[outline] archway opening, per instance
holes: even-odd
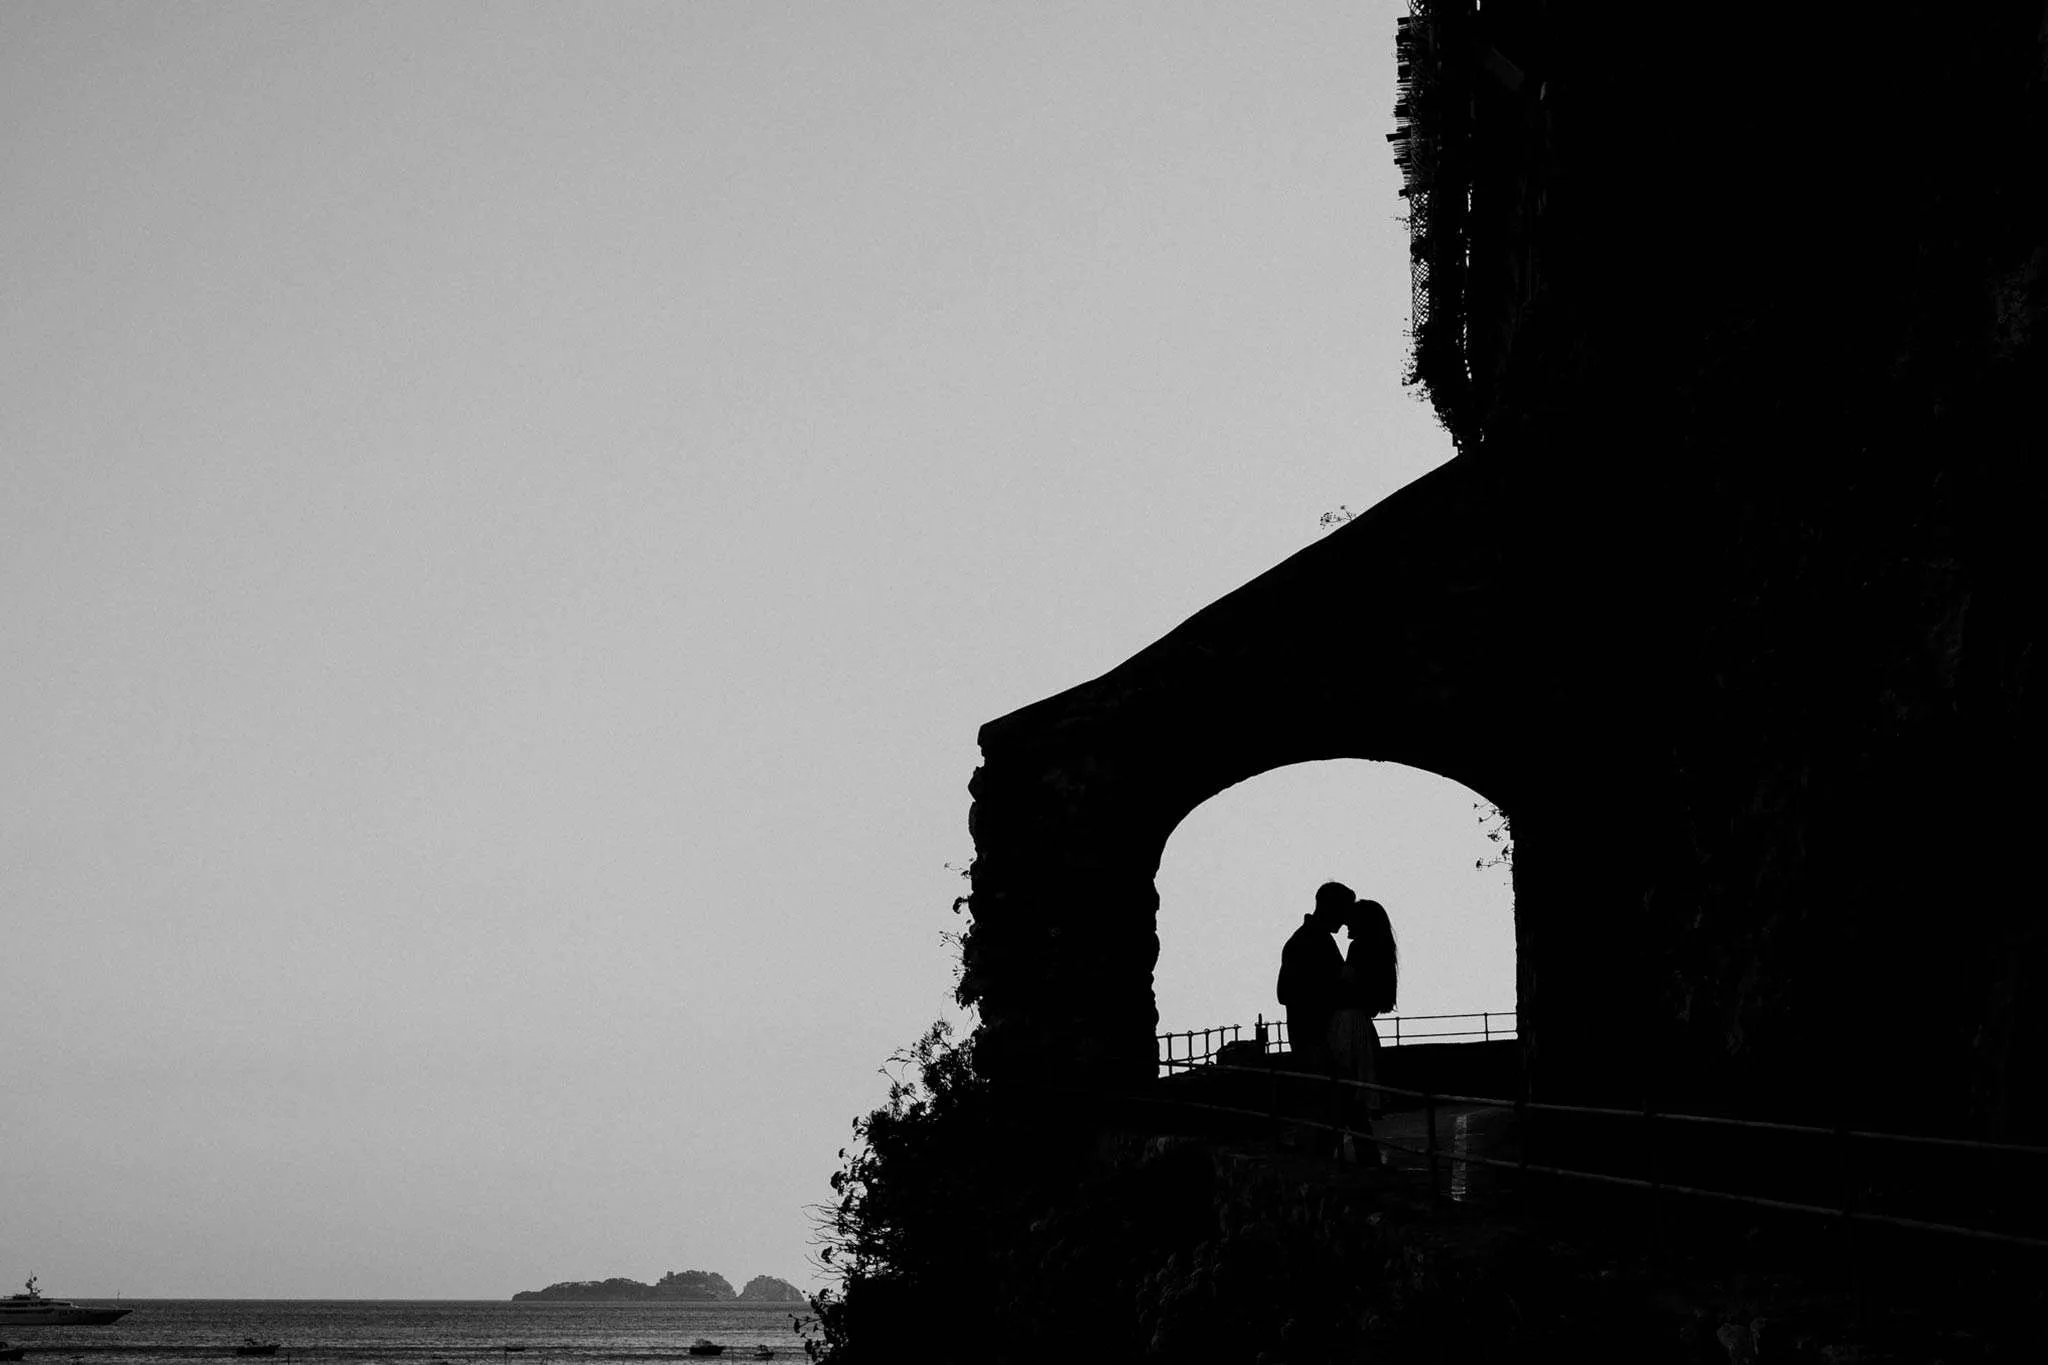
[[[1481,793],[1437,774],[1395,763],[1345,759],[1297,764],[1269,771],[1218,793],[1184,818],[1167,840],[1157,871],[1159,958],[1152,978],[1161,1034],[1196,1031],[1196,1050],[1220,1041],[1201,1030],[1236,1026],[1250,1040],[1256,1021],[1282,1015],[1274,990],[1282,945],[1312,908],[1316,886],[1333,879],[1386,906],[1400,947],[1399,1024],[1383,1021],[1382,1039],[1456,1041],[1516,1035],[1516,948],[1511,853],[1506,819]]]

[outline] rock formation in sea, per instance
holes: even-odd
[[[808,1297],[793,1284],[779,1278],[766,1275],[758,1275],[749,1280],[738,1296],[739,1301],[756,1302],[806,1303]]]
[[[623,1277],[594,1280],[557,1282],[544,1289],[516,1292],[513,1301],[546,1300],[613,1301],[730,1301],[738,1297],[729,1282],[717,1273],[698,1270],[670,1271],[652,1285]],[[758,1277],[751,1285],[768,1277]]]

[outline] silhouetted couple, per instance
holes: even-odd
[[[1277,993],[1287,1015],[1287,1027],[1294,1070],[1324,1073],[1369,1082],[1377,1079],[1377,1053],[1380,1043],[1372,1018],[1395,1008],[1399,955],[1386,911],[1377,901],[1359,900],[1347,886],[1331,881],[1317,890],[1314,910],[1290,937],[1283,950]],[[1367,1091],[1357,1103],[1344,1105],[1341,1110],[1375,1114],[1381,1109],[1378,1092]],[[1349,930],[1349,952],[1340,953],[1333,936],[1339,926]]]

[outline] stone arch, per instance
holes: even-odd
[[[1243,1023],[1282,1014],[1273,992],[1279,945],[1311,905],[1313,887],[1332,877],[1387,905],[1396,933],[1402,967],[1397,1012],[1406,1015],[1488,1010],[1503,1016],[1493,1022],[1506,1035],[1514,1008],[1512,887],[1509,867],[1490,863],[1502,850],[1489,840],[1484,795],[1439,774],[1405,765],[1345,759],[1282,766],[1225,790],[1193,810],[1168,836],[1154,882],[1161,902],[1155,927],[1162,946],[1150,983],[1162,1031]]]
[[[977,850],[960,998],[981,1010],[980,1055],[991,1076],[1127,1084],[1151,1075],[1156,1016],[1149,982],[1158,953],[1154,876],[1167,836],[1193,808],[1234,784],[1288,764],[1339,757],[1388,760],[1439,773],[1485,795],[1520,820],[1530,765],[1530,718],[1542,710],[1546,689],[1530,686],[1526,634],[1546,617],[1529,597],[1533,585],[1517,571],[1511,492],[1478,465],[1455,459],[1211,606],[1104,676],[986,724],[979,734],[985,762],[973,779],[970,825]],[[1526,1016],[1532,1001],[1518,875],[1518,989]]]

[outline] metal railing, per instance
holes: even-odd
[[[1157,1035],[1156,1041],[1161,1050],[1159,1064],[1162,1071],[1169,1075],[1176,1070],[1212,1063],[1226,1044],[1242,1041],[1242,1025],[1222,1025],[1209,1028]],[[1255,1042],[1267,1038],[1267,1025],[1262,1024],[1255,1029]],[[1176,1058],[1175,1051],[1176,1040],[1180,1045],[1180,1054]]]
[[[1244,1025],[1228,1024],[1156,1035],[1159,1068],[1163,1075],[1214,1063],[1227,1044],[1250,1041],[1264,1054],[1290,1052],[1285,1019],[1266,1020],[1261,1014],[1251,1028],[1252,1038],[1246,1041]],[[1384,1016],[1375,1020],[1384,1046],[1466,1039],[1490,1041],[1516,1038],[1516,1010],[1445,1014]],[[1479,1028],[1415,1030],[1415,1023],[1442,1023],[1450,1021],[1478,1021]]]
[[[1372,1141],[1382,1148],[1426,1158],[1433,1202],[1441,1199],[1440,1165],[1465,1163],[1643,1190],[1654,1199],[1668,1194],[1837,1219],[1850,1224],[1888,1226],[1964,1237],[2004,1245],[2048,1251],[2046,1238],[1856,1208],[1862,1186],[1849,1177],[1855,1144],[1883,1143],[2048,1158],[2048,1147],[1716,1116],[1542,1102],[1422,1091],[1326,1074],[1211,1062],[1212,1071],[1263,1078],[1270,1086],[1266,1111],[1160,1095],[1132,1096],[1142,1102],[1261,1118]],[[1823,1138],[1836,1143],[1844,1193],[1840,1204],[1821,1204],[1661,1181],[1656,1174],[1653,1124],[1687,1124]],[[1528,1159],[1526,1140],[1519,1160],[1443,1151],[1438,1138],[1438,1105],[1447,1103],[1512,1109],[1525,1136],[1529,1115],[1540,1113],[1626,1119],[1642,1122],[1651,1175],[1647,1178],[1534,1163]],[[1278,1083],[1283,1080],[1304,1082],[1336,1092],[1346,1087],[1422,1100],[1426,1116],[1426,1146],[1420,1149],[1393,1142],[1366,1130],[1281,1113]]]

